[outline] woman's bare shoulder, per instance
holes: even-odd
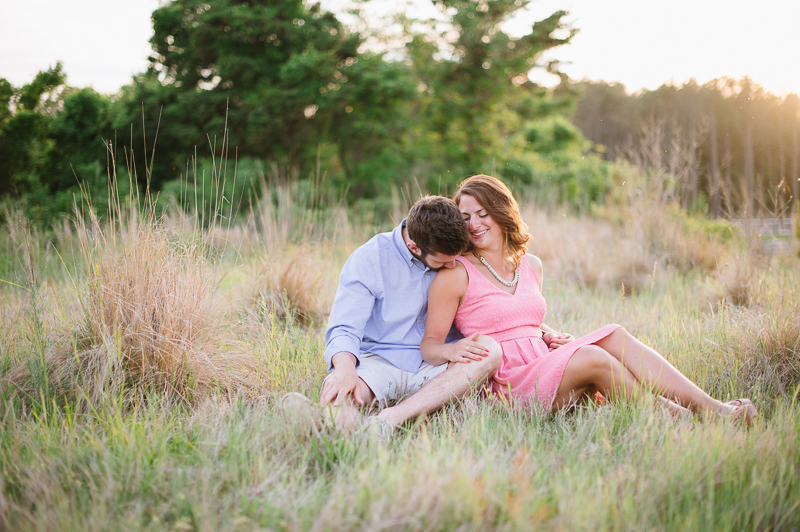
[[[525,257],[528,261],[531,267],[535,270],[537,274],[541,274],[543,269],[542,261],[538,257],[532,254],[527,253]]]
[[[526,258],[538,278],[539,282],[539,289],[542,290],[543,271],[543,267],[542,262],[537,256],[530,254],[526,254]]]
[[[466,269],[459,261],[455,261],[455,268],[443,268],[438,271],[432,282],[431,289],[435,287],[446,292],[455,292],[462,296],[466,291],[469,281]]]

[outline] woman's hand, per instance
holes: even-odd
[[[443,353],[444,356],[448,362],[465,363],[469,363],[472,361],[479,361],[488,355],[489,351],[481,344],[475,341],[481,333],[476,332],[471,335],[461,340],[454,344],[449,344]]]
[[[550,351],[552,351],[566,344],[575,340],[573,336],[569,334],[556,332],[545,332],[543,335],[543,339]]]

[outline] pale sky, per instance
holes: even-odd
[[[511,34],[522,34],[531,23],[559,9],[570,11],[567,20],[581,30],[570,45],[552,51],[546,58],[565,61],[564,71],[574,79],[621,81],[630,90],[645,88],[653,89],[668,81],[682,83],[693,77],[701,83],[720,76],[740,77],[748,75],[773,93],[800,92],[800,0],[588,0],[536,0],[529,11],[507,26]],[[70,84],[77,87],[90,86],[101,92],[110,93],[129,82],[133,74],[146,70],[151,30],[150,14],[161,0],[0,0],[0,75],[18,86],[30,81],[38,71],[62,62]],[[421,15],[432,12],[425,0],[413,0],[412,14]],[[394,0],[374,0],[374,12],[380,13],[400,3]],[[323,4],[337,10],[348,0],[325,0]],[[536,81],[549,82],[546,76],[533,74]]]

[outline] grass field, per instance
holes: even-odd
[[[748,430],[723,419],[672,418],[649,399],[579,409],[571,413],[544,417],[520,405],[503,406],[474,395],[430,417],[404,427],[388,445],[324,428],[315,434],[280,417],[274,400],[288,390],[317,399],[324,370],[322,334],[339,271],[350,252],[378,229],[388,229],[341,207],[312,205],[287,188],[278,190],[245,221],[230,224],[223,218],[204,228],[173,210],[160,219],[121,206],[112,217],[65,223],[47,232],[32,230],[18,212],[7,209],[0,233],[0,379],[0,530],[797,530],[800,526],[800,259],[763,255],[758,239],[742,236],[724,224],[692,220],[660,204],[597,209],[581,217],[525,202],[524,216],[536,238],[530,250],[544,259],[549,325],[577,336],[614,321],[654,347],[703,388],[721,400],[749,396],[762,414]]]

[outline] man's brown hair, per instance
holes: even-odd
[[[453,200],[439,196],[425,196],[416,202],[410,210],[406,223],[406,227],[410,238],[422,251],[423,256],[432,253],[438,253],[449,256],[460,255],[469,245],[468,235],[463,218],[457,205]]]
[[[458,204],[463,195],[468,195],[473,197],[503,230],[504,234],[504,250],[506,257],[512,260],[518,266],[525,255],[527,248],[527,243],[532,239],[527,226],[522,219],[518,204],[509,188],[505,184],[493,177],[481,174],[473,176],[463,181],[454,195],[454,201]],[[471,242],[467,251],[471,251],[472,246]]]

